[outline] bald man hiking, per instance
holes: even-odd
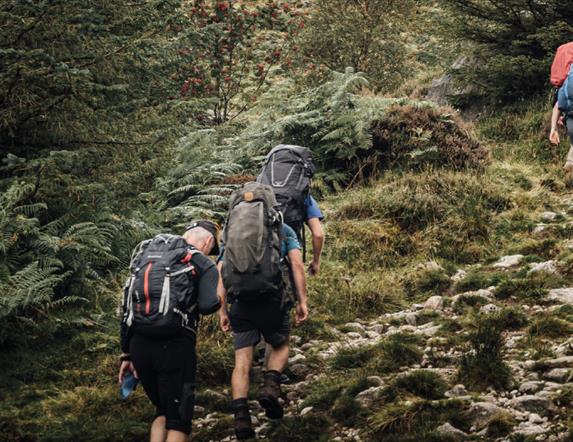
[[[140,379],[147,395],[156,408],[156,414],[151,426],[150,442],[183,442],[189,439],[194,406],[196,367],[197,363],[195,349],[199,315],[213,314],[220,306],[217,290],[219,275],[214,263],[204,255],[218,254],[218,227],[210,221],[201,220],[191,224],[182,236],[162,234],[140,244],[131,264],[131,275],[124,290],[121,327],[121,364],[119,372],[119,383],[129,373]]]

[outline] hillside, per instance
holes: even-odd
[[[280,142],[309,146],[318,169],[311,188],[325,215],[326,242],[319,275],[308,277],[310,318],[305,325],[293,331],[287,373],[292,381],[282,389],[286,415],[282,421],[269,421],[255,400],[249,401],[258,438],[275,442],[349,441],[430,442],[464,440],[518,442],[573,440],[573,195],[561,169],[568,142],[554,147],[546,140],[549,127],[547,73],[556,46],[573,38],[571,10],[564,2],[517,0],[511,2],[378,0],[154,0],[137,4],[110,0],[96,8],[87,0],[64,2],[6,2],[0,6],[0,299],[0,441],[147,441],[154,410],[140,386],[125,402],[119,398],[117,379],[119,344],[119,302],[134,245],[160,232],[180,233],[191,219],[207,218],[223,223],[230,193],[257,174],[266,153]],[[230,391],[233,353],[231,336],[221,332],[216,315],[203,318],[199,327],[196,407],[190,441],[234,441]],[[262,376],[260,364],[253,367],[250,400],[256,397]],[[436,84],[453,95],[438,96],[441,106],[427,100]]]

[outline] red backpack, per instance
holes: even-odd
[[[573,42],[571,42],[558,47],[551,69],[551,75],[550,80],[552,85],[556,87],[561,87],[569,74],[570,68],[573,63]]]

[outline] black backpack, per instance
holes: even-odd
[[[246,184],[232,195],[227,218],[223,235],[223,241],[225,246],[222,273],[223,284],[231,300],[237,299],[248,302],[256,302],[281,292],[282,288],[281,253],[282,229],[282,217],[278,209],[272,187],[255,182]]]
[[[310,149],[301,146],[281,144],[272,149],[267,157],[257,181],[271,186],[276,196],[279,208],[283,215],[284,222],[294,230],[301,240],[306,217],[305,200],[310,190],[310,182],[315,172],[315,168]]]
[[[197,315],[192,315],[197,303],[197,291],[195,287],[196,270],[190,261],[194,254],[201,253],[190,245],[182,237],[168,234],[160,234],[151,239],[142,242],[135,251],[131,263],[131,275],[125,288],[126,304],[129,309],[127,323],[136,332],[147,335],[166,335],[173,334],[184,328],[195,332]]]

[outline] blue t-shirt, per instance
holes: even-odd
[[[317,203],[313,197],[309,194],[306,198],[305,201],[306,217],[306,221],[311,220],[309,219],[317,218],[322,221],[324,217]]]
[[[292,250],[297,249],[301,250],[301,246],[296,234],[292,228],[286,224],[283,223],[282,228],[283,239],[281,245],[281,257],[285,257]],[[216,262],[219,263],[223,258],[225,248],[225,244],[221,240],[220,247],[220,252],[217,258]]]

